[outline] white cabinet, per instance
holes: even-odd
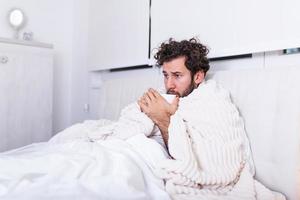
[[[186,1],[178,0],[152,0],[151,17],[152,15],[151,48],[157,47],[159,43],[164,41],[171,37],[178,39],[186,39],[196,36],[211,48],[210,57],[216,57],[274,50],[297,47],[300,47],[300,30],[299,26],[300,18],[299,12],[300,8],[300,0],[259,0],[243,1],[229,0],[225,1],[213,0],[208,1],[190,0]]]
[[[26,46],[26,42],[20,43],[3,39],[0,38],[0,151],[2,151],[26,145],[31,143],[45,141],[51,137],[52,133],[52,114],[53,66],[53,55],[51,45],[33,46]]]
[[[88,56],[88,64],[91,70],[98,70],[125,67],[148,64],[149,36],[149,0],[128,0],[124,1],[116,0],[90,0],[89,19],[89,42],[88,47],[89,51]]]

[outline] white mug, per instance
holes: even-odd
[[[161,96],[163,96],[166,100],[167,102],[171,104],[174,99],[176,95],[170,94],[161,94]]]

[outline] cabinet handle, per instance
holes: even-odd
[[[7,56],[0,56],[0,61],[2,64],[6,64],[8,61],[9,60]]]

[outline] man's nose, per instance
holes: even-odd
[[[176,87],[175,86],[174,81],[172,77],[170,77],[167,81],[166,86],[168,89]]]

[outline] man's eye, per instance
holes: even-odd
[[[175,78],[180,78],[182,76],[178,74],[177,75],[176,73]]]
[[[168,77],[168,75],[167,74],[162,75],[165,76],[163,77],[167,79]]]

